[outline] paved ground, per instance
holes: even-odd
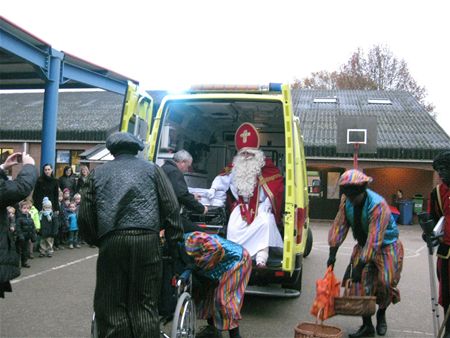
[[[92,299],[95,282],[95,267],[98,249],[86,247],[79,249],[58,251],[53,258],[37,258],[31,261],[32,268],[23,271],[22,275],[14,281],[12,294],[7,294],[5,299],[0,299],[0,337],[88,337],[90,330],[90,320],[92,312]],[[241,323],[242,334],[244,338],[294,337],[294,328],[298,323],[315,320],[309,313],[315,293],[315,281],[323,276],[328,255],[327,236],[329,222],[313,222],[314,245],[310,256],[304,260],[303,291],[299,298],[289,299],[246,297],[242,313],[243,319]],[[433,333],[430,294],[428,259],[426,247],[420,236],[421,232],[418,225],[400,226],[401,238],[405,246],[405,258],[404,269],[400,285],[402,301],[398,304],[389,308],[387,313],[388,327],[387,337],[432,337]],[[335,270],[338,277],[342,276],[354,243],[350,235],[338,253]],[[360,318],[336,316],[325,323],[340,326],[346,333],[355,331],[361,323]],[[200,320],[199,326],[206,324]]]

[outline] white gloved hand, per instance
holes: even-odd
[[[212,200],[214,198],[216,190],[213,188],[212,188],[208,190],[206,194],[207,198],[210,200]]]

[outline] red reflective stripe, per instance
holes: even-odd
[[[284,276],[284,272],[282,271],[277,271],[273,274],[277,277],[283,277]]]
[[[297,244],[300,244],[302,240],[303,228],[305,221],[306,210],[302,208],[296,208],[296,228],[297,232],[296,241]]]

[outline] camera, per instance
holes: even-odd
[[[16,157],[16,160],[18,163],[22,163],[22,154],[18,154]]]

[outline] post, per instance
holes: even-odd
[[[353,167],[354,169],[358,169],[358,155],[359,147],[359,143],[354,143],[354,148],[353,163]]]

